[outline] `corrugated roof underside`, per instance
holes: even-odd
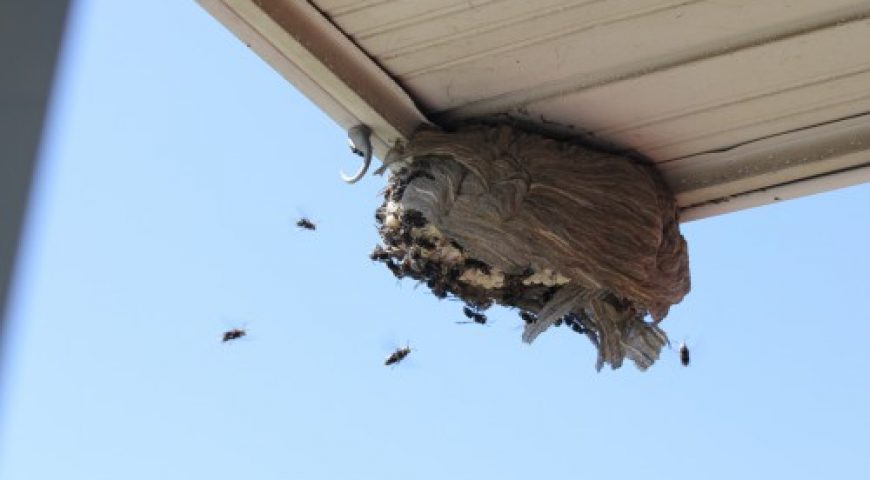
[[[592,133],[638,150],[661,163],[870,112],[870,2],[851,0],[688,1],[684,0],[540,0],[532,2],[507,0],[318,0],[313,3],[404,87],[431,118],[449,121],[506,114],[543,124]]]

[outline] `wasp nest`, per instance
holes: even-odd
[[[678,303],[690,289],[686,243],[680,233],[674,197],[653,168],[630,159],[519,131],[511,127],[470,126],[452,133],[421,129],[406,145],[394,147],[386,159],[393,171],[376,217],[383,243],[372,254],[372,258],[382,262],[399,278],[408,277],[425,283],[437,297],[456,296],[478,312],[495,303],[519,309],[526,323],[522,339],[529,343],[550,326],[565,324],[589,338],[598,350],[597,369],[606,363],[617,369],[627,356],[643,371],[653,363],[668,340],[658,325],[673,304]]]

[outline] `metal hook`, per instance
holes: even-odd
[[[355,183],[361,179],[366,173],[371,163],[372,149],[370,137],[372,133],[371,129],[367,125],[361,124],[353,127],[348,130],[348,141],[351,151],[356,154],[363,157],[363,163],[360,168],[353,176],[349,176],[342,171],[340,172],[342,180],[348,183]]]

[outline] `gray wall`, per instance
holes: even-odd
[[[0,347],[4,340],[9,292],[12,281],[22,224],[25,214],[32,176],[39,150],[41,134],[69,4],[68,0],[0,0],[0,103]]]

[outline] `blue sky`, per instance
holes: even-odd
[[[870,311],[864,303],[869,293],[870,184],[683,225],[690,248],[693,290],[662,324],[676,342],[685,338],[693,348],[693,365],[683,369],[671,351],[646,374],[629,367],[597,374],[589,341],[564,329],[546,333],[531,346],[520,343],[519,319],[510,311],[493,312],[493,326],[459,325],[461,304],[439,300],[408,283],[401,283],[366,257],[377,240],[372,217],[383,179],[370,177],[351,187],[338,180],[339,167],[352,172],[358,161],[348,153],[343,132],[231,34],[191,1],[80,1],[73,12],[33,201],[6,342],[0,396],[0,479],[66,479],[577,478],[863,478],[869,468]],[[408,341],[415,350],[407,363],[391,370],[382,365],[387,353]],[[220,344],[222,330],[244,325],[250,337],[233,344]],[[318,222],[317,232],[297,231],[292,222],[302,213]]]

